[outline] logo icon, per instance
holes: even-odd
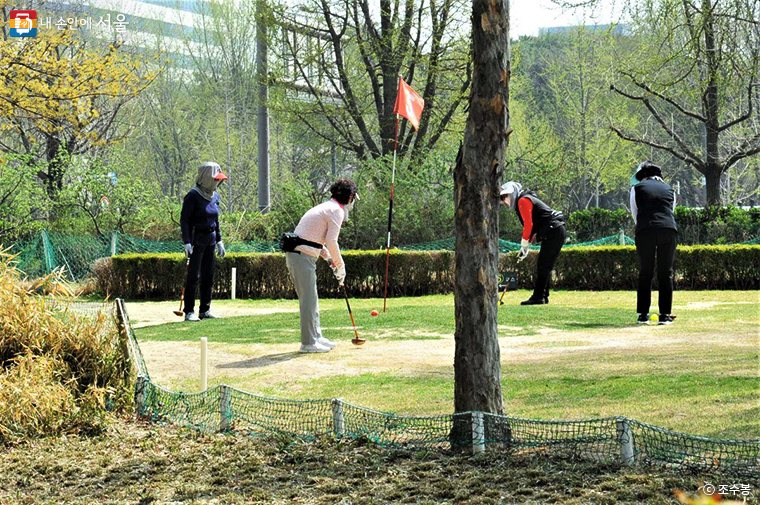
[[[36,37],[37,33],[37,14],[35,10],[10,10],[10,37]]]

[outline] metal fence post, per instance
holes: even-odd
[[[483,412],[472,412],[472,446],[473,454],[481,453],[485,451],[485,438],[483,416]]]
[[[342,401],[336,398],[331,400],[332,406],[333,430],[334,434],[339,437],[344,435],[344,415]]]
[[[231,391],[228,385],[220,385],[220,404],[219,408],[220,416],[220,431],[223,432],[229,431],[231,427],[232,416],[231,405]]]
[[[111,232],[110,255],[111,256],[115,256],[117,250],[118,232],[114,230],[114,231]]]
[[[625,418],[616,419],[616,428],[618,441],[620,445],[621,463],[624,466],[632,466],[634,463],[634,449],[632,432],[630,426],[629,420]]]

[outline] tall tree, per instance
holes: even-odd
[[[45,182],[49,195],[54,196],[62,189],[66,167],[62,160],[122,140],[131,128],[117,128],[117,118],[123,106],[147,87],[157,75],[157,70],[143,71],[146,61],[126,52],[118,41],[101,47],[67,30],[41,30],[36,37],[9,41],[9,9],[5,0],[0,0],[0,11],[4,23],[0,30],[2,37],[0,51],[0,151],[42,157],[47,163],[47,171],[39,171],[38,176]]]
[[[760,76],[760,3],[756,0],[642,0],[632,5],[633,29],[647,42],[636,58],[626,61],[620,68],[620,82],[611,86],[613,91],[643,106],[651,117],[646,127],[635,133],[616,125],[611,128],[623,139],[653,147],[667,153],[697,169],[706,179],[707,205],[721,205],[720,177],[737,163],[760,152],[760,125],[758,80]]]
[[[426,106],[417,132],[403,124],[399,133],[398,154],[421,153],[432,148],[451,125],[470,85],[471,69],[461,31],[462,0],[380,1],[378,11],[369,0],[308,0],[305,18],[282,12],[283,43],[293,66],[281,79],[290,79],[293,87],[306,90],[314,98],[301,104],[304,110],[300,117],[315,133],[364,159],[376,159],[394,151],[396,123],[393,111],[399,74],[423,96]],[[326,132],[312,117],[317,114],[329,120],[329,128]]]
[[[499,185],[501,181],[508,142],[509,111],[508,106],[510,71],[509,0],[472,0],[472,46],[474,75],[469,101],[469,113],[454,175],[455,224],[456,230],[455,329],[455,412],[482,411],[501,414],[503,410],[497,316]]]

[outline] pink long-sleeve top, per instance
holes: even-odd
[[[344,264],[338,244],[338,240],[345,213],[342,205],[333,199],[312,208],[303,215],[294,232],[300,237],[300,238],[325,245],[320,249],[304,245],[295,248],[302,253],[315,257],[320,256],[326,259],[330,256],[336,268],[341,268]]]

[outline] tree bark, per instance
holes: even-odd
[[[463,144],[458,157],[454,174],[455,183],[456,269],[455,288],[455,412],[462,412],[474,410],[501,414],[503,410],[500,371],[500,355],[497,324],[498,303],[497,296],[498,270],[498,197],[508,139],[508,83],[510,76],[509,37],[509,0],[473,0],[473,50],[474,74]]]

